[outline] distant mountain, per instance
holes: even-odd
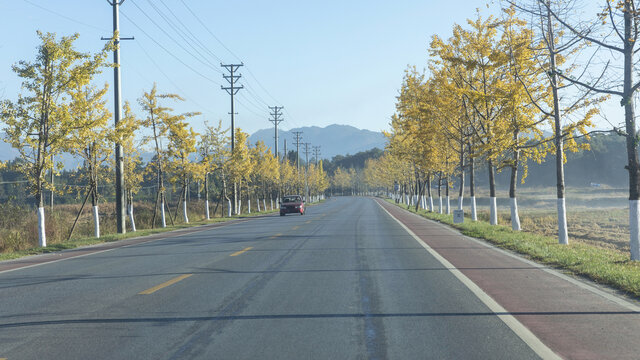
[[[302,131],[302,142],[309,142],[313,146],[321,146],[320,153],[320,157],[324,159],[330,159],[337,155],[341,155],[354,154],[374,148],[384,149],[386,143],[386,139],[382,133],[373,131],[360,129],[347,125],[340,125],[334,124],[323,128],[315,126],[297,128],[286,131],[279,130],[279,150],[282,154],[284,150],[284,141],[286,138],[287,150],[295,150],[295,140],[294,131]],[[261,139],[269,148],[274,148],[274,129],[270,128],[257,131],[249,137],[249,143],[254,144]],[[303,153],[301,148],[300,153],[302,157]]]

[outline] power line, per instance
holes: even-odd
[[[191,9],[184,1],[185,0],[180,0],[185,7],[196,19],[215,40],[225,49],[238,60],[241,61],[240,57],[239,57],[234,53],[216,36],[195,13]]]
[[[133,5],[150,21],[171,40],[177,45],[184,51],[192,57],[204,65],[212,69],[215,67],[213,65],[209,64],[196,56],[190,51],[187,49],[178,41],[173,37],[161,26],[150,16],[135,2],[132,0]]]
[[[109,30],[102,28],[97,27],[93,25],[82,22],[62,14],[42,6],[34,3],[28,0],[22,0],[25,2],[35,7],[36,7],[53,14],[57,16],[73,22],[78,24],[98,30],[102,32],[108,32]]]
[[[139,26],[130,18],[124,13],[126,12],[121,12],[121,15],[126,19],[159,47],[183,65],[189,69],[196,74],[214,84],[219,85],[221,84],[214,80],[203,74],[186,63],[172,52],[167,49]]]
[[[217,72],[222,73],[220,69],[204,55],[203,55],[201,51],[192,44],[195,42],[197,46],[197,39],[194,41],[193,37],[191,37],[182,30],[150,0],[146,0],[150,5],[174,31],[182,40],[206,62],[210,68]],[[176,18],[169,8],[169,12]],[[179,18],[177,22],[180,22]],[[184,27],[184,24],[181,25]]]

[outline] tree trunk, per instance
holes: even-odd
[[[46,238],[45,215],[44,204],[44,200],[42,190],[42,185],[38,180],[38,189],[40,189],[36,195],[36,199],[38,206],[37,210],[38,220],[38,231],[39,247],[47,247]]]
[[[470,181],[469,185],[470,189],[471,214],[472,221],[477,221],[477,210],[476,206],[475,187],[475,160],[471,151],[471,146],[469,143],[469,171]]]
[[[511,173],[509,194],[510,200],[511,218],[512,230],[519,231],[521,230],[521,228],[518,210],[517,204],[516,191],[517,181],[518,179],[517,170],[519,162],[520,151],[516,150],[514,153],[513,163],[511,167]],[[517,132],[514,136],[517,145],[518,134],[517,136]]]
[[[428,174],[427,177],[427,183],[428,203],[428,207],[430,212],[433,212],[434,210],[432,193],[431,188],[432,187],[431,180],[431,174]]]
[[[465,161],[464,152],[464,145],[465,144],[461,143],[460,150],[460,185],[458,203],[458,210],[463,210],[463,206],[464,190],[465,182],[464,159]]]
[[[627,168],[629,175],[629,218],[630,240],[630,259],[636,261],[640,260],[640,214],[638,203],[640,192],[639,172],[640,170],[637,146],[637,136],[635,116],[634,95],[632,91],[633,81],[633,73],[634,35],[633,31],[635,26],[633,17],[636,10],[632,5],[630,1],[624,1],[624,18],[625,32],[624,53],[624,99],[626,134],[626,142],[628,162]]]
[[[136,232],[136,228],[134,214],[133,198],[133,194],[130,190],[129,192],[129,217],[131,225],[132,232]]]
[[[209,173],[205,174],[204,190],[205,200],[205,214],[206,220],[210,220],[209,203]]]
[[[445,183],[446,201],[446,214],[448,215],[451,213],[450,208],[450,196],[449,192],[450,188],[449,180],[449,176],[447,175],[445,179]]]
[[[441,173],[438,177],[438,188],[439,206],[439,213],[442,214],[443,212],[443,203],[441,190],[442,184],[442,175]]]
[[[182,203],[183,211],[183,218],[185,222],[185,223],[189,223],[187,208],[187,186],[186,183],[184,187],[183,185]]]
[[[564,189],[564,176],[563,139],[558,90],[557,74],[556,67],[556,51],[553,39],[555,38],[553,26],[551,20],[552,16],[549,5],[547,8],[547,31],[549,47],[548,48],[550,55],[550,77],[553,102],[554,129],[555,133],[556,161],[557,201],[558,233],[558,240],[560,244],[568,244],[568,236],[566,216],[566,209]]]
[[[488,161],[489,180],[490,194],[490,225],[497,225],[498,221],[497,220],[497,205],[495,187],[495,171],[492,160],[490,158]]]
[[[91,191],[92,204],[94,223],[94,237],[99,238],[100,236],[99,210],[98,207],[97,202],[96,185],[94,184]]]

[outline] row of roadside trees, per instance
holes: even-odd
[[[96,54],[79,52],[72,46],[78,34],[57,39],[55,34],[38,32],[41,41],[34,61],[21,61],[12,68],[22,80],[22,92],[15,101],[2,100],[0,112],[6,141],[19,151],[20,159],[16,165],[27,181],[37,208],[39,245],[46,246],[44,192],[66,191],[64,187],[56,187],[48,175],[62,172],[62,163],[54,160],[64,153],[69,153],[81,160],[81,167],[77,171],[77,182],[85,184],[83,208],[91,198],[96,238],[100,236],[99,201],[104,197],[99,192],[99,184],[109,183],[113,176],[113,151],[116,141],[124,147],[124,174],[130,229],[136,230],[133,204],[145,178],[152,174],[156,180],[156,192],[152,226],[167,226],[167,218],[173,223],[178,216],[171,216],[165,196],[168,186],[178,187],[183,221],[189,223],[186,192],[191,183],[198,183],[204,192],[204,217],[209,220],[209,199],[210,181],[216,182],[215,188],[220,190],[219,198],[226,198],[229,217],[233,208],[240,214],[243,199],[249,212],[252,200],[257,211],[273,209],[281,193],[301,192],[308,186],[309,194],[320,195],[328,186],[328,179],[322,168],[322,163],[299,170],[287,160],[280,161],[262,141],[252,146],[247,142],[248,135],[239,128],[235,130],[235,149],[230,153],[229,132],[220,122],[217,126],[206,125],[204,133],[198,134],[190,124],[198,112],[176,113],[169,105],[185,100],[178,95],[159,93],[155,85],[138,99],[141,116],[137,115],[128,101],[123,107],[123,117],[116,127],[110,124],[111,115],[104,98],[109,86],[95,86],[94,77],[111,64],[107,61],[107,54],[115,47],[111,42]],[[152,148],[154,157],[145,165],[141,156],[141,149]],[[241,196],[234,197],[229,195],[234,183]],[[235,198],[238,203],[232,206],[231,201]]]
[[[627,139],[629,182],[631,260],[640,260],[638,195],[640,190],[637,148],[638,138],[634,115],[634,98],[640,83],[634,83],[633,73],[638,70],[634,61],[636,40],[640,31],[640,13],[632,0],[603,1],[601,11],[590,19],[578,23],[575,16],[575,2],[542,0],[501,1],[501,15],[468,20],[466,26],[455,25],[448,40],[434,35],[430,44],[428,70],[421,72],[412,66],[406,71],[388,136],[389,142],[384,156],[367,164],[365,179],[370,186],[395,189],[421,200],[415,202],[433,211],[432,181],[436,181],[442,209],[449,209],[449,187],[456,177],[459,187],[457,208],[462,209],[466,177],[469,181],[471,219],[477,220],[474,172],[478,165],[487,167],[490,201],[490,223],[497,224],[495,172],[505,170],[511,173],[509,192],[512,229],[520,230],[517,200],[517,183],[526,181],[528,161],[542,162],[547,156],[553,156],[556,164],[558,243],[568,244],[565,196],[564,165],[567,151],[587,149],[594,117],[600,112],[599,105],[612,96],[619,96],[626,115],[620,126],[613,126],[612,130]],[[441,189],[445,191],[446,204],[442,205]]]

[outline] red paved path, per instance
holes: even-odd
[[[571,281],[566,277],[522,259],[469,238],[446,226],[418,216],[385,201],[377,200],[383,207],[404,224],[424,242],[445,258],[516,318],[557,354],[568,359],[640,359],[640,307],[609,294],[576,280]]]

